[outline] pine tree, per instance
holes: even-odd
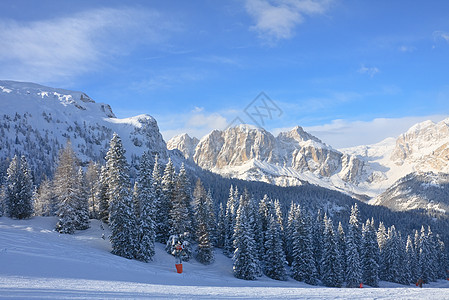
[[[145,152],[141,158],[139,169],[139,176],[136,183],[136,196],[138,200],[135,202],[139,203],[139,217],[137,221],[138,235],[137,240],[136,259],[147,262],[152,260],[155,253],[155,224],[154,219],[155,211],[154,207],[155,197],[151,166],[151,156],[149,152]]]
[[[217,219],[215,213],[214,204],[214,200],[212,196],[211,190],[208,190],[207,195],[206,193],[207,200],[206,202],[207,206],[208,222],[209,222],[208,226],[210,235],[210,239],[213,246],[217,245],[218,241],[217,223]],[[194,216],[192,223],[196,222]]]
[[[321,263],[322,281],[326,286],[333,287],[341,287],[342,283],[342,278],[341,274],[342,272],[340,262],[341,258],[338,249],[337,241],[335,233],[331,219],[330,219],[325,216],[324,221],[325,227],[323,235],[323,250]]]
[[[319,275],[322,276],[321,265],[323,246],[323,242],[324,222],[322,213],[319,209],[318,211],[314,225],[313,230],[313,250],[316,268]]]
[[[346,243],[345,239],[346,239],[344,230],[342,225],[339,221],[337,232],[338,249],[339,249],[341,260],[340,265],[341,263],[342,273],[342,281],[345,281],[346,267]]]
[[[136,223],[132,199],[130,192],[129,168],[126,159],[125,152],[120,138],[115,132],[110,143],[110,147],[106,156],[106,162],[108,189],[107,193],[110,200],[109,211],[109,223],[111,230],[111,234],[110,238],[112,249],[112,253],[116,255],[131,259],[135,256],[137,246],[136,243],[137,234],[136,229]]]
[[[224,244],[225,236],[226,232],[225,227],[225,210],[223,206],[223,203],[220,203],[219,208],[218,218],[217,227],[217,240],[216,247],[221,248],[223,248]]]
[[[362,243],[362,259],[361,257],[362,266],[363,282],[368,285],[374,287],[378,286],[379,277],[378,273],[379,269],[378,262],[377,264],[379,254],[377,240],[376,231],[374,227],[374,219],[371,223],[368,219],[364,227]]]
[[[359,256],[360,258],[362,255],[361,251],[362,243],[362,223],[359,210],[358,209],[357,203],[356,203],[352,206],[351,211],[351,213],[349,221],[349,226],[351,226],[353,231],[353,238],[356,245]]]
[[[156,240],[165,244],[170,234],[168,233],[172,232],[169,221],[170,216],[171,206],[174,200],[176,194],[175,187],[175,172],[173,164],[170,158],[165,168],[164,173],[161,179],[161,195],[158,202],[156,222],[157,226],[156,235]]]
[[[210,234],[211,230],[210,226],[211,222],[210,217],[211,219],[210,211],[211,203],[211,199],[206,193],[202,184],[198,178],[194,191],[195,216],[197,223],[197,230],[196,234],[198,241],[198,246],[196,258],[198,261],[204,264],[211,264],[214,260],[214,256],[213,247],[210,238]]]
[[[236,214],[238,207],[238,202],[234,190],[233,186],[230,187],[229,197],[227,201],[226,208],[225,220],[224,224],[225,230],[225,235],[223,251],[224,254],[229,257],[232,257],[235,249],[234,246],[234,233],[236,221]]]
[[[400,268],[400,257],[399,253],[400,249],[399,239],[394,225],[388,229],[388,237],[384,249],[385,252],[384,256],[385,274],[385,280],[392,282],[400,283],[400,276],[399,272]]]
[[[405,271],[407,272],[406,276],[409,278],[408,283],[414,283],[418,281],[417,262],[416,251],[415,253],[414,245],[412,239],[410,235],[408,235],[407,239],[406,248]]]
[[[287,224],[285,232],[286,240],[286,246],[285,244],[286,252],[286,259],[289,266],[293,265],[292,264],[293,258],[293,239],[294,229],[296,225],[295,215],[296,205],[296,204],[292,202],[290,206],[289,211],[287,217]]]
[[[387,275],[386,277],[385,262],[384,264],[385,258],[385,247],[387,239],[387,232],[383,222],[380,222],[377,233],[377,240],[379,251],[379,262],[378,260],[379,268],[379,278],[382,280],[386,280]]]
[[[98,217],[102,222],[107,223],[109,222],[109,207],[108,188],[108,184],[107,179],[108,181],[106,166],[102,166],[100,170],[100,175],[98,184],[96,197],[98,200],[98,205],[99,209],[98,213]]]
[[[269,221],[268,228],[265,239],[266,240],[264,246],[265,250],[264,263],[264,273],[269,277],[273,279],[280,280],[286,280],[286,272],[284,264],[285,260],[285,256],[283,254],[281,231],[278,218],[275,211],[273,209],[269,216]]]
[[[352,288],[359,287],[359,285],[362,281],[362,270],[360,258],[354,238],[354,227],[350,225],[346,236],[346,252],[347,260],[346,258],[347,263],[346,264],[347,268],[346,273],[346,286]]]
[[[188,203],[190,206],[190,196],[188,190],[188,182],[184,165],[182,165],[178,175],[175,179],[175,192],[171,202],[171,208],[169,214],[170,235],[182,234],[186,232],[193,233],[191,225],[191,218],[189,214]]]
[[[251,225],[250,199],[247,197],[241,197],[236,216],[236,221],[234,235],[234,244],[235,250],[233,258],[233,266],[234,276],[241,279],[250,280],[255,280],[259,272],[259,262],[257,258],[257,252],[254,237],[253,227]]]
[[[303,213],[299,205],[292,205],[291,211],[289,215],[291,217],[292,243],[292,253],[291,276],[296,280],[305,282],[309,284],[316,285],[318,276],[313,255],[312,234],[311,218]]]
[[[75,229],[80,230],[84,230],[89,228],[89,213],[88,198],[87,185],[85,177],[81,166],[78,170],[76,184],[77,188],[76,190],[77,196],[76,215]]]
[[[32,203],[33,189],[31,176],[25,156],[20,157],[14,156],[7,171],[7,175],[5,185],[4,203],[6,207],[6,212],[8,217],[16,219],[23,219],[30,218],[33,213],[33,201]]]
[[[85,176],[86,188],[88,199],[89,214],[91,218],[95,219],[99,219],[99,202],[97,198],[98,193],[97,188],[99,184],[100,175],[100,171],[99,166],[96,162],[90,161],[87,168]]]
[[[77,159],[75,154],[71,147],[71,143],[68,141],[65,148],[60,153],[54,178],[54,192],[57,199],[58,206],[57,215],[60,219],[56,225],[56,230],[61,233],[70,234],[74,234],[77,224],[77,210],[79,203],[79,178],[77,172]]]

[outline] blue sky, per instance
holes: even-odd
[[[29,81],[51,86],[84,91],[96,101],[109,103],[119,118],[145,113],[155,116],[165,139],[184,131],[199,138],[213,129],[223,129],[238,116],[243,122],[252,123],[243,111],[261,91],[265,92],[283,112],[266,120],[264,127],[274,133],[299,125],[336,148],[377,142],[388,136],[396,136],[417,122],[429,119],[438,121],[449,116],[449,1],[278,0],[180,1],[37,1],[3,0],[0,14],[0,79]]]

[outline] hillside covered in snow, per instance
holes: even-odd
[[[108,229],[102,229],[99,221],[91,220],[91,229],[78,232],[74,235],[61,235],[53,230],[57,219],[50,217],[38,217],[28,220],[12,220],[5,217],[0,217],[0,299],[59,299],[152,298],[227,299],[231,298],[248,299],[308,299],[312,298],[327,299],[343,298],[348,299],[364,299],[368,298],[385,299],[448,299],[449,281],[440,281],[426,285],[421,289],[413,285],[406,287],[394,283],[380,282],[380,288],[372,288],[340,289],[311,286],[291,279],[287,281],[275,281],[264,276],[255,281],[237,280],[232,274],[232,264],[230,259],[217,252],[215,262],[207,267],[193,260],[184,263],[184,272],[177,275],[174,263],[174,258],[163,250],[163,246],[159,243],[153,262],[146,263],[126,259],[111,254],[109,242],[101,237],[109,234]]]

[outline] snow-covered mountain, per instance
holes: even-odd
[[[120,119],[116,118],[109,105],[101,103],[97,103],[84,93],[52,88],[30,83],[7,81],[0,81],[0,162],[2,162],[2,168],[6,168],[7,160],[17,153],[26,154],[37,178],[42,174],[50,174],[59,149],[63,147],[69,138],[80,159],[84,163],[90,160],[102,161],[107,150],[112,133],[116,132],[120,135],[127,151],[128,159],[132,160],[148,148],[163,159],[167,159],[169,154],[155,119],[148,115],[140,115],[132,118]]]
[[[282,185],[300,185],[305,181],[325,187],[340,190],[352,195],[365,195],[370,198],[378,196],[403,177],[416,171],[423,172],[449,173],[449,118],[436,124],[430,121],[416,124],[405,133],[396,138],[389,138],[376,144],[342,149],[334,149],[298,126],[287,132],[282,132],[276,137],[263,129],[242,125],[222,131],[215,130],[201,139],[196,145],[191,138],[178,138],[168,141],[168,149],[179,149],[186,157],[191,159],[204,168],[223,175],[242,179],[262,181]],[[372,203],[386,203],[379,200]]]

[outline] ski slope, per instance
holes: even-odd
[[[194,260],[184,263],[184,273],[177,275],[174,264],[174,258],[165,252],[162,245],[158,243],[154,262],[146,263],[126,259],[110,254],[110,246],[107,239],[102,239],[103,235],[107,237],[109,231],[103,229],[98,221],[92,220],[90,229],[78,232],[74,235],[62,235],[52,230],[57,219],[48,217],[38,217],[28,220],[13,220],[1,216],[0,221],[0,299],[133,299],[137,298],[224,299],[232,298],[261,299],[289,298],[294,299],[449,299],[449,281],[441,281],[427,285],[420,289],[414,286],[406,287],[381,281],[381,288],[343,289],[310,286],[291,279],[284,282],[272,280],[264,276],[255,281],[244,281],[233,277],[231,259],[224,256],[217,250],[215,263],[206,267]]]

